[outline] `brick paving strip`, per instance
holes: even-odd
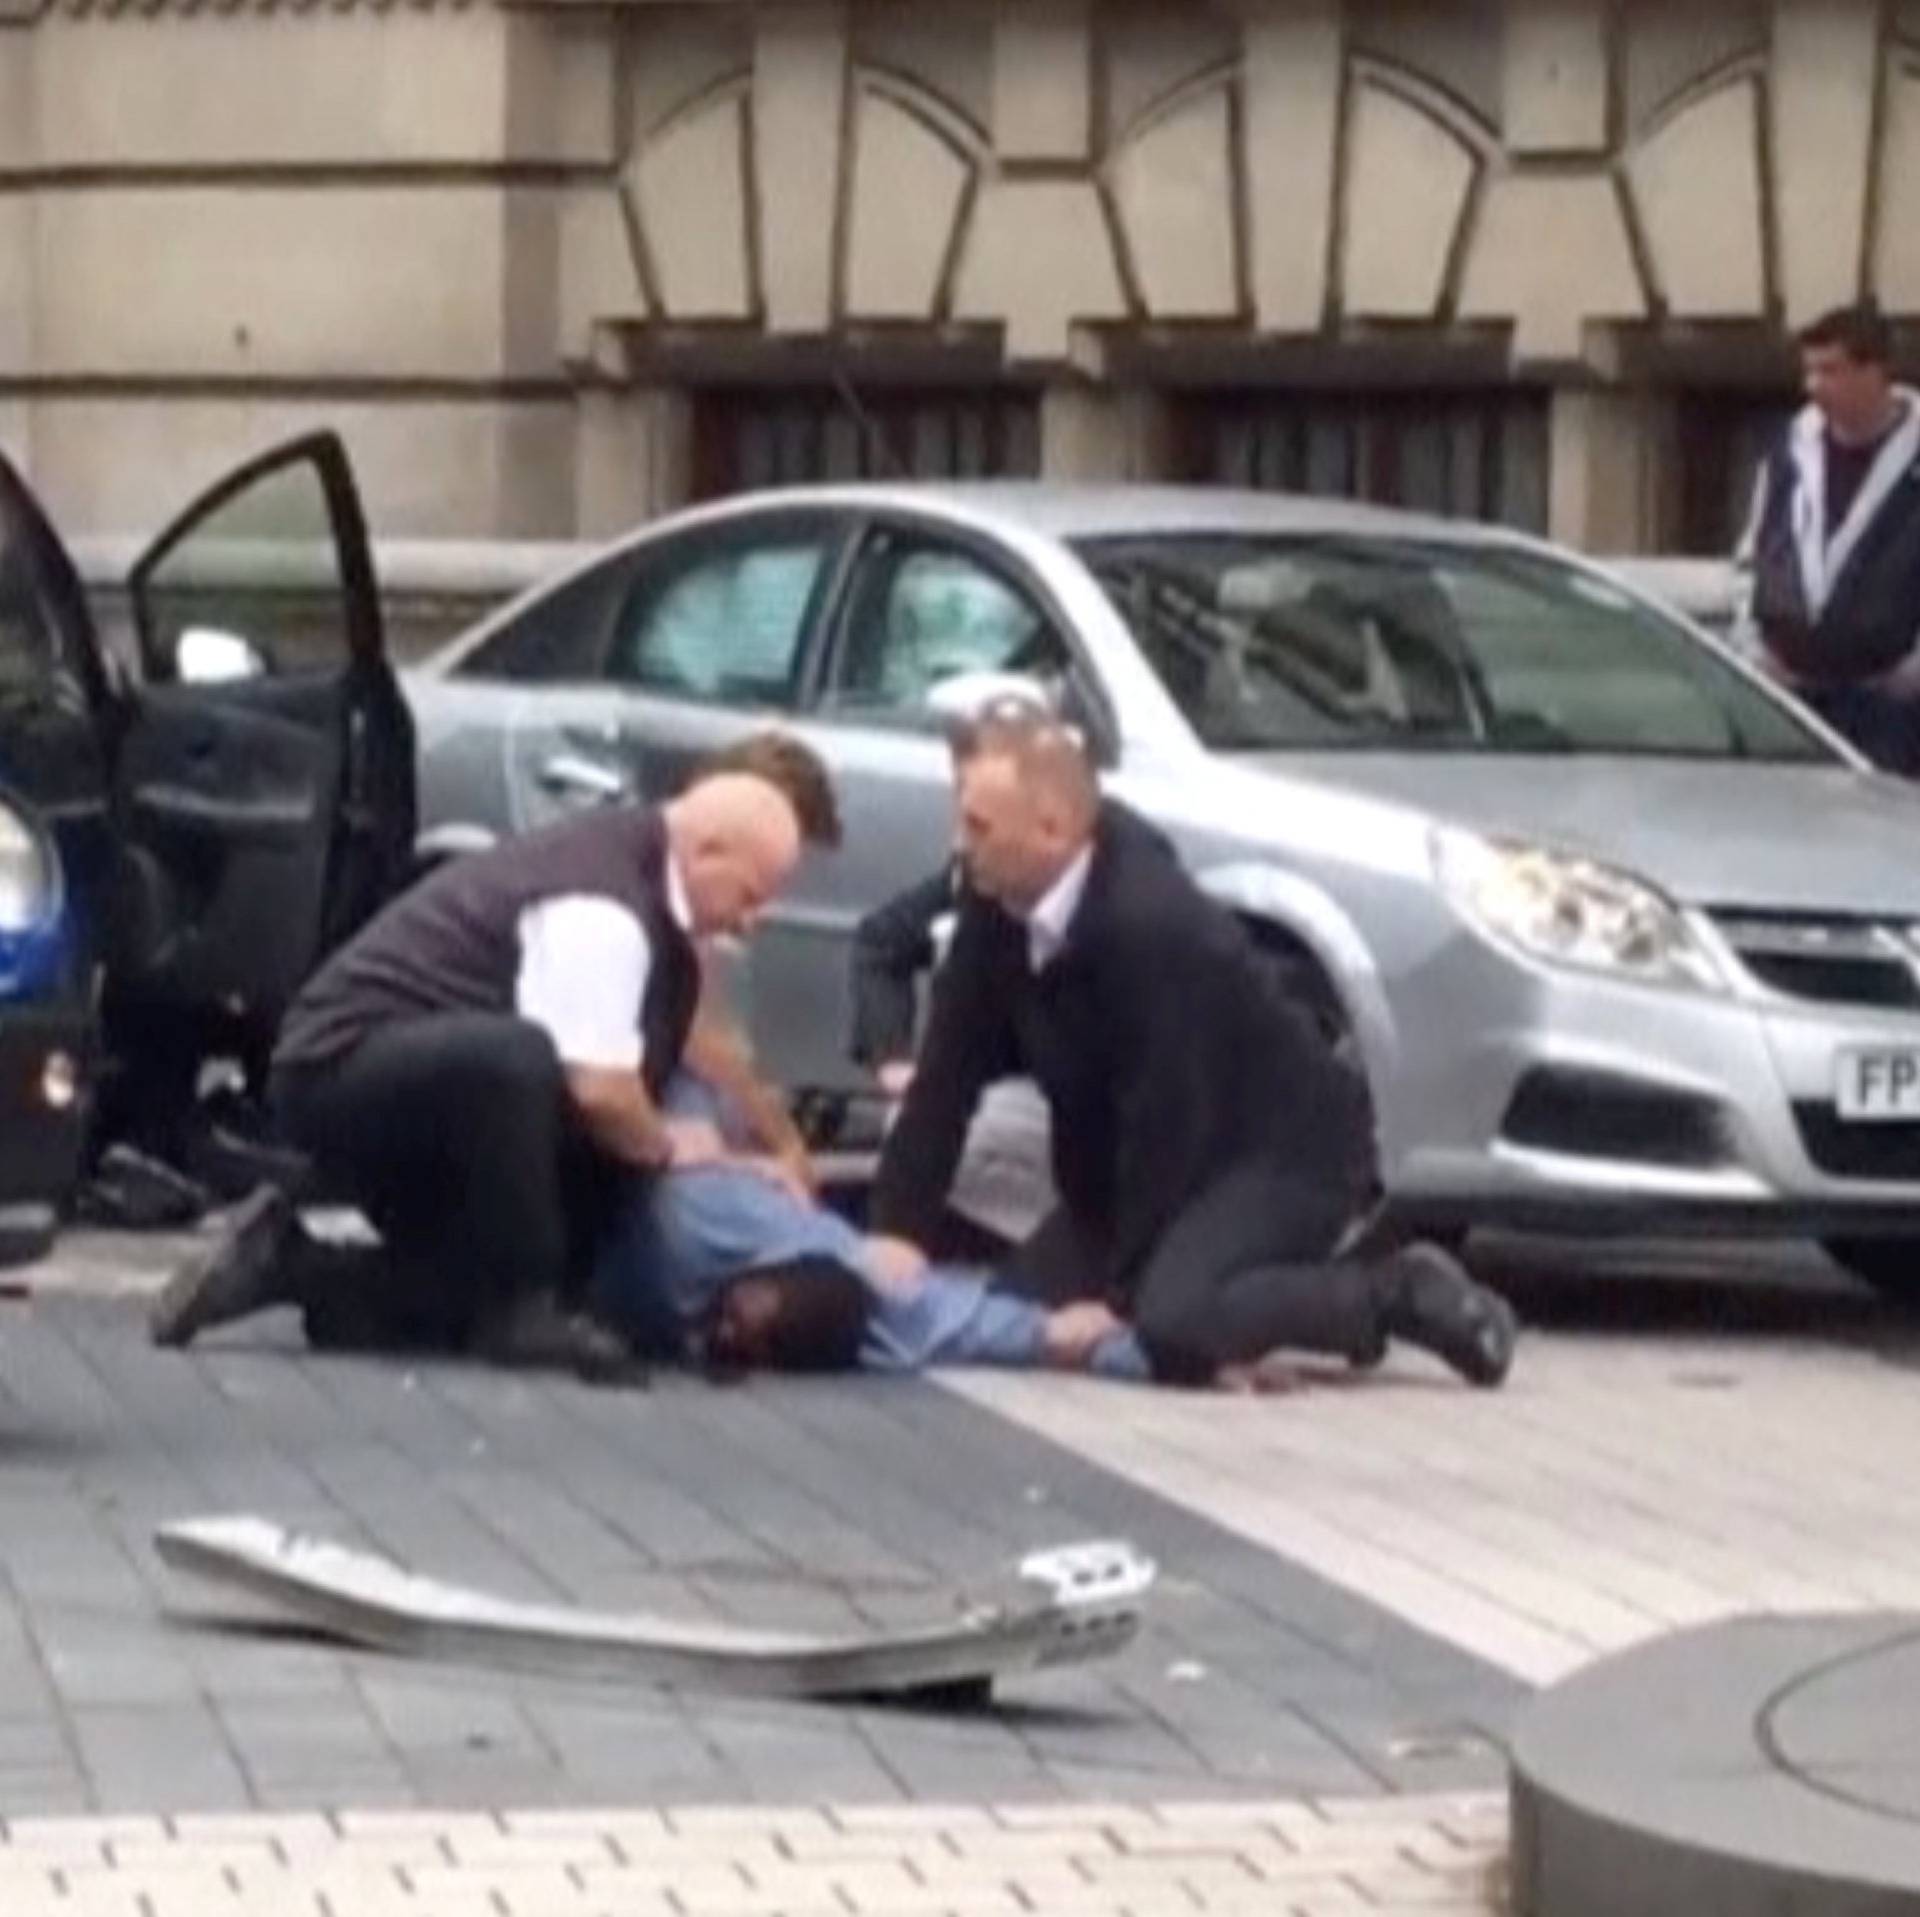
[[[1497,1794],[1150,1805],[888,1806],[785,1809],[759,1806],[484,1813],[405,1811],[10,1819],[0,1837],[0,1908],[10,1917],[590,1917],[1017,1917],[1155,1917],[1220,1912],[1277,1917],[1498,1912],[1507,1807]]]

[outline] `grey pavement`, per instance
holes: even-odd
[[[83,1235],[0,1288],[0,1902],[6,1917],[383,1917],[793,1917],[1260,1912],[1262,1917],[1498,1910],[1505,1835],[1502,1744],[1534,1687],[1681,1626],[1752,1612],[1920,1607],[1917,1333],[1803,1247],[1481,1245],[1476,1255],[1518,1301],[1529,1329],[1506,1390],[1468,1392],[1415,1356],[1359,1383],[1317,1373],[1275,1398],[1146,1392],[1051,1376],[957,1374],[945,1382],[765,1381],[724,1391],[677,1379],[624,1395],[461,1367],[314,1359],[287,1322],[261,1321],[181,1357],[144,1344],[142,1302],[178,1245]],[[172,1517],[247,1509],[384,1550],[417,1569],[514,1595],[754,1622],[896,1620],[1036,1545],[1120,1533],[1163,1564],[1150,1630],[1110,1666],[1017,1679],[989,1712],[747,1702],[623,1685],[549,1682],[350,1652],[242,1619],[222,1598],[174,1581],[150,1551],[152,1527]]]
[[[1524,1688],[1512,1675],[1098,1464],[1099,1442],[1068,1448],[925,1381],[765,1380],[726,1389],[675,1378],[621,1393],[461,1366],[311,1357],[289,1318],[236,1327],[185,1356],[147,1347],[140,1295],[174,1247],[148,1240],[75,1242],[0,1317],[0,1813],[790,1802],[1169,1800],[1447,1791],[1498,1784],[1503,1731]],[[511,1596],[752,1622],[827,1626],[898,1619],[944,1585],[982,1581],[1029,1547],[1120,1534],[1158,1558],[1164,1570],[1145,1637],[1112,1665],[1018,1679],[989,1712],[759,1702],[440,1667],[352,1652],[245,1621],[227,1599],[176,1579],[150,1549],[157,1523],[220,1511],[249,1511],[381,1550],[416,1569]],[[1140,1394],[1112,1386],[1098,1409],[1119,1434],[1140,1408]]]

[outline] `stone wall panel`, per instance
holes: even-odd
[[[985,0],[971,6],[951,4],[936,7],[889,5],[857,7],[852,20],[853,56],[860,66],[909,80],[944,99],[984,139],[991,124],[994,61],[991,5]]]
[[[1782,289],[1789,324],[1804,323],[1822,309],[1856,298],[1862,289],[1863,240],[1878,73],[1880,12],[1877,0],[1776,0],[1771,78],[1772,165],[1777,201]]]
[[[1084,161],[1089,157],[1092,128],[1091,27],[1088,0],[1023,0],[995,12],[993,27],[992,134],[997,155],[1004,161]]]
[[[1014,359],[1057,360],[1067,357],[1071,329],[1077,324],[1116,320],[1126,316],[1126,301],[1107,223],[1093,185],[1071,181],[1002,179],[988,182],[980,194],[958,283],[956,315],[963,319],[1002,322],[1008,354]]]
[[[560,353],[584,363],[589,359],[594,326],[647,318],[650,311],[633,250],[631,227],[621,188],[594,185],[578,187],[564,193],[559,211],[560,272],[558,329]]]
[[[568,401],[436,400],[363,401],[330,395],[304,399],[240,392],[224,396],[166,397],[130,394],[42,397],[31,403],[33,478],[60,524],[78,531],[152,533],[199,489],[243,459],[281,440],[325,426],[341,431],[356,466],[374,532],[387,537],[553,536],[571,530],[573,406]]]
[[[0,172],[10,172],[35,165],[39,151],[38,118],[38,54],[41,36],[32,32],[0,30]]]
[[[751,70],[753,47],[751,14],[745,6],[713,5],[662,9],[644,7],[628,11],[621,23],[622,86],[627,102],[627,151],[636,151],[697,100],[731,80],[743,79]]]
[[[1183,8],[1170,8],[1156,0],[1138,0],[1131,7],[1104,6],[1098,48],[1105,133],[1109,143],[1118,144],[1143,120],[1201,77],[1236,64],[1241,40],[1232,20]]]
[[[1434,318],[1445,290],[1445,278],[1477,169],[1477,158],[1460,137],[1430,114],[1381,85],[1363,85],[1357,88],[1349,126],[1349,159],[1346,174],[1346,234],[1343,308],[1356,317],[1405,319]]]
[[[1508,173],[1490,181],[1467,262],[1459,310],[1466,320],[1511,320],[1516,355],[1523,360],[1570,362],[1581,357],[1588,323],[1642,318],[1647,308],[1615,184],[1609,176]]]
[[[875,320],[926,320],[934,317],[958,219],[972,173],[969,160],[924,117],[888,94],[868,87],[859,96],[849,218],[846,302],[850,317]]]
[[[1148,313],[1156,319],[1232,317],[1239,305],[1229,102],[1225,86],[1210,86],[1177,105],[1128,142],[1112,165],[1114,195]]]
[[[322,165],[364,167],[500,161],[506,120],[509,15],[490,8],[458,13],[233,12],[223,8],[185,17],[172,12],[107,19],[46,18],[34,33],[38,46],[38,164],[53,168]]]
[[[1510,0],[1506,19],[1502,133],[1509,151],[1515,154],[1599,154],[1609,146],[1610,45],[1608,13],[1592,0]]]
[[[504,220],[500,190],[479,184],[460,187],[106,186],[39,194],[36,240],[37,371],[57,376],[388,378],[483,379],[502,375],[504,356]]]
[[[1687,319],[1752,316],[1764,311],[1767,297],[1762,227],[1764,208],[1759,162],[1759,100],[1755,84],[1742,78],[1720,88],[1668,117],[1628,159],[1629,172],[1657,283],[1669,311]]]
[[[1504,0],[1364,0],[1347,11],[1344,24],[1352,52],[1373,57],[1424,79],[1448,94],[1496,135],[1502,122]]]
[[[847,62],[846,14],[840,3],[764,9],[757,22],[752,101],[755,189],[766,325],[779,332],[824,333],[832,319]]]
[[[743,320],[751,315],[754,297],[748,236],[751,207],[746,169],[746,90],[743,84],[711,95],[667,125],[641,149],[630,171],[630,184],[664,316],[677,320]]]
[[[1676,104],[1678,99],[1742,56],[1764,54],[1770,27],[1765,0],[1715,0],[1715,4],[1679,7],[1670,0],[1628,0],[1622,11],[1622,103],[1628,133],[1638,133]]]
[[[1250,267],[1256,324],[1264,331],[1310,332],[1319,329],[1328,312],[1332,205],[1336,183],[1338,122],[1344,70],[1340,19],[1334,0],[1288,0],[1281,6],[1248,15],[1242,64],[1246,99],[1244,168],[1250,229]]]
[[[1880,200],[1873,274],[1874,289],[1889,309],[1908,314],[1920,313],[1920,70],[1903,66],[1890,78],[1879,190]]]

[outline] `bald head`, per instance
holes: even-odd
[[[989,713],[955,737],[959,838],[971,881],[978,890],[1022,914],[1040,901],[1091,841],[1097,822],[1100,797],[1096,775],[1078,732],[1049,715],[1029,708]]]
[[[685,887],[696,935],[743,934],[791,877],[801,852],[801,827],[792,801],[766,778],[743,772],[722,772],[700,779],[664,809],[670,847]]]

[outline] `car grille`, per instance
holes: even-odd
[[[1920,1009],[1920,932],[1906,922],[1810,915],[1715,912],[1714,923],[1749,975],[1762,985],[1785,996],[1813,1001],[1894,1009]]]
[[[1832,1104],[1799,1101],[1792,1110],[1807,1157],[1821,1171],[1831,1177],[1887,1181],[1920,1180],[1920,1122],[1849,1122],[1840,1118]]]

